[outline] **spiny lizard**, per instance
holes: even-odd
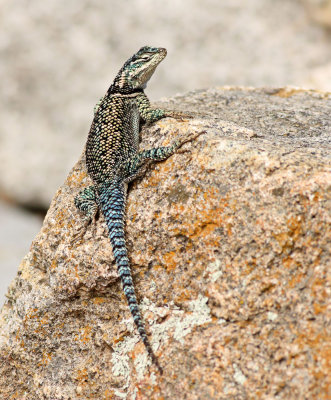
[[[171,112],[151,107],[148,98],[144,93],[144,89],[159,63],[164,59],[167,53],[165,48],[156,48],[145,46],[125,62],[105,95],[96,106],[94,118],[89,133],[86,146],[86,164],[88,173],[95,185],[84,188],[75,199],[75,206],[85,214],[86,226],[91,220],[95,221],[95,217],[99,207],[103,214],[107,225],[114,256],[118,271],[129,306],[133,318],[141,338],[152,360],[162,374],[162,370],[149,342],[140,310],[136,298],[125,240],[125,207],[127,188],[127,184],[141,174],[147,164],[151,162],[164,160],[173,154],[183,143],[192,140],[192,138],[181,142],[175,142],[172,146],[155,148],[139,152],[140,121],[151,123],[168,116],[178,118],[188,116],[184,114]]]

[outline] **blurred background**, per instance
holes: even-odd
[[[82,152],[93,115],[93,106],[105,92],[124,61],[145,44],[167,48],[168,56],[159,66],[147,89],[147,94],[153,100],[196,89],[227,85],[254,86],[280,86],[289,85],[331,91],[331,0],[129,0],[123,1],[75,0],[0,0],[0,104],[0,274],[0,307],[4,301],[6,288],[15,275],[22,257],[28,252],[30,243],[40,228],[51,199]]]

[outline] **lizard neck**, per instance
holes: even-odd
[[[126,93],[126,94],[116,92],[114,93],[107,93],[109,97],[110,96],[113,97],[132,98],[136,97],[142,93],[143,93],[143,91],[139,91],[139,92],[130,93]]]
[[[108,90],[107,94],[110,95],[127,96],[131,96],[131,95],[135,96],[136,95],[144,92],[142,88],[130,89],[129,89],[125,87],[121,88],[116,85],[112,84]]]

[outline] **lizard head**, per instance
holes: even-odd
[[[110,88],[111,92],[129,93],[138,89],[144,89],[148,81],[153,74],[157,66],[165,57],[167,53],[166,49],[162,48],[157,48],[146,46],[144,46],[128,60],[125,63],[119,72]]]

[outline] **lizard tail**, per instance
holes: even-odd
[[[110,240],[112,247],[115,260],[123,287],[124,292],[127,299],[132,316],[141,338],[153,362],[157,367],[162,375],[162,369],[152,349],[151,345],[147,336],[142,316],[140,311],[135,293],[134,287],[125,239],[124,225],[125,217],[125,205],[126,189],[123,182],[118,180],[110,181],[104,183],[99,190],[99,198],[100,206],[108,227]]]

